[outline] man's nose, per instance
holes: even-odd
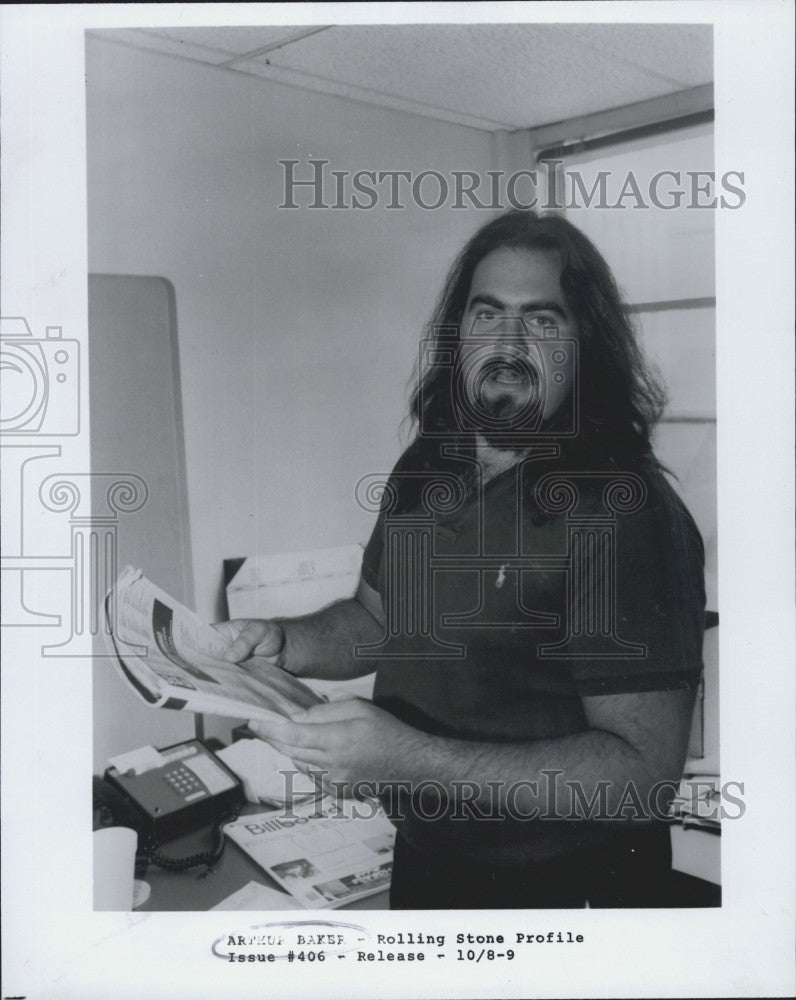
[[[489,335],[494,339],[496,346],[503,346],[517,348],[524,346],[527,342],[529,335],[528,329],[521,316],[506,316],[498,317]]]

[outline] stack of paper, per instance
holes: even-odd
[[[315,794],[318,789],[310,776],[298,770],[292,760],[261,739],[242,739],[217,752],[217,756],[241,779],[248,802],[256,803],[262,802],[280,805],[302,799]]]
[[[682,779],[677,794],[672,801],[671,808],[672,818],[680,820],[684,826],[701,827],[719,832],[721,828],[721,817],[722,807],[720,777],[708,775],[694,775]]]

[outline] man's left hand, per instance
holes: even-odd
[[[400,780],[409,778],[417,755],[430,737],[400,721],[391,714],[362,699],[357,698],[317,705],[288,719],[249,722],[250,729],[293,760],[300,769],[325,772],[324,780],[347,783]]]

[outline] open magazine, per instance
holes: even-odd
[[[360,815],[350,815],[329,796],[316,801],[308,801],[293,806],[289,814],[277,811],[247,815],[225,826],[225,833],[305,908],[319,909],[334,908],[366,897],[388,888],[391,882],[395,830],[376,801],[357,802]]]
[[[105,600],[107,630],[121,674],[135,692],[151,706],[238,718],[266,719],[274,714],[285,717],[325,700],[286,671],[259,657],[238,665],[222,659],[229,642],[212,627],[151,583],[139,570],[125,566]]]

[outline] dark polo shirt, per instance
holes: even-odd
[[[530,459],[480,486],[473,463],[463,458],[440,458],[415,441],[396,464],[363,561],[363,579],[380,593],[388,619],[388,641],[376,652],[378,665],[373,701],[412,726],[429,733],[474,741],[519,742],[556,738],[586,730],[582,697],[691,687],[699,683],[704,615],[703,550],[700,535],[688,512],[660,472],[650,466],[624,472],[569,469],[553,459]],[[594,844],[627,829],[624,821],[543,820],[452,818],[448,813],[429,821],[413,811],[409,795],[384,805],[407,816],[395,825],[414,849],[491,864],[523,864]],[[438,812],[431,801],[419,810],[431,816]]]

